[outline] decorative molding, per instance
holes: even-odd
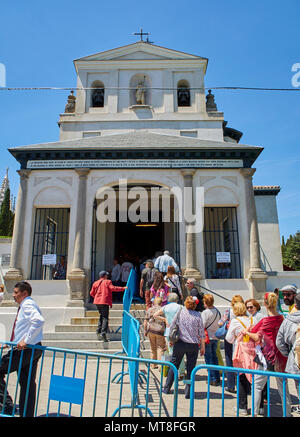
[[[51,177],[45,177],[47,176],[43,177],[42,176],[40,177],[35,177],[34,180],[34,186],[36,186],[51,179]]]
[[[226,180],[234,184],[235,185],[237,185],[237,177],[235,176],[223,176],[222,179]]]
[[[101,185],[103,185],[102,183],[105,179],[106,178],[102,177],[95,176],[91,178],[91,184],[92,186],[97,183],[101,182]]]
[[[204,184],[214,179],[216,179],[216,177],[214,176],[201,176],[200,179],[200,184],[202,185],[206,185]]]
[[[61,176],[63,177],[59,177],[55,178],[71,186],[73,182],[73,178],[70,176]]]

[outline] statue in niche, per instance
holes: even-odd
[[[136,104],[145,105],[145,92],[144,81],[140,81],[137,86],[135,95],[136,97]]]
[[[98,88],[92,91],[92,107],[103,107],[104,105],[104,88]]]
[[[65,113],[73,113],[75,112],[76,98],[73,94],[74,94],[74,91],[72,90],[70,95],[68,97],[67,103],[65,107]]]
[[[190,91],[187,87],[183,86],[182,86],[178,88],[178,106],[190,106]]]

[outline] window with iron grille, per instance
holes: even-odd
[[[232,278],[241,278],[241,270],[237,213],[235,207],[206,207],[204,210],[204,250],[205,260],[206,278],[215,278],[219,279]],[[217,263],[217,252],[226,252],[230,258],[230,263]]]
[[[69,224],[70,208],[36,208],[35,218],[32,254],[31,273],[30,278],[34,280],[38,280],[42,279],[46,280],[53,279],[54,269],[54,265],[43,265],[43,255],[56,254],[56,261],[58,264],[63,256],[65,260],[65,265],[67,265],[68,246],[69,238]]]

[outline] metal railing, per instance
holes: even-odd
[[[170,408],[166,409],[162,391],[163,383],[163,371],[159,381],[154,377],[150,369],[151,363],[162,367],[166,366],[174,371],[176,387],[178,384],[178,375],[176,367],[172,364],[167,362],[126,356],[108,355],[104,353],[95,353],[37,346],[28,346],[30,353],[30,365],[25,367],[24,355],[26,351],[16,353],[15,343],[7,342],[8,348],[6,353],[2,342],[0,353],[0,368],[6,362],[6,378],[0,379],[0,417],[13,417],[21,414],[25,418],[30,397],[31,378],[35,353],[40,352],[36,376],[36,399],[33,416],[106,417],[120,416],[123,409],[130,409],[132,417],[138,409],[140,415],[142,411],[146,417],[169,415],[176,417],[178,392],[174,389],[174,397]],[[132,370],[129,384],[122,377],[119,385],[113,384],[112,375],[117,367],[123,373],[126,365]],[[23,405],[17,406],[18,390],[19,385],[23,386]],[[140,367],[145,377],[144,385],[137,379],[137,372]],[[20,380],[21,372],[26,372],[27,377],[25,383]],[[149,407],[150,398],[157,400]],[[8,411],[8,400],[11,407]],[[145,398],[145,402],[140,401]]]
[[[299,387],[300,379],[300,375],[290,374],[271,371],[255,370],[229,367],[225,366],[209,365],[199,365],[193,369],[190,380],[185,382],[191,385],[190,394],[190,417],[193,417],[200,412],[200,408],[195,409],[196,398],[195,395],[195,387],[197,376],[201,370],[204,370],[207,376],[206,415],[204,411],[203,415],[210,418],[210,411],[212,398],[211,381],[211,371],[219,371],[222,377],[221,388],[221,397],[220,395],[221,406],[218,410],[218,417],[225,417],[225,403],[226,399],[225,392],[225,373],[230,372],[236,375],[236,387],[237,385],[236,397],[235,416],[239,418],[239,411],[241,410],[240,401],[240,379],[241,375],[252,375],[251,394],[251,417],[255,415],[254,401],[255,403],[255,375],[260,375],[267,378],[266,391],[267,417],[270,417],[271,395],[271,379],[275,378],[282,383],[282,409],[283,417],[286,417],[290,415],[290,411],[288,411],[290,403],[290,395],[288,389],[288,381],[291,380],[297,381],[298,385],[297,400],[297,405],[299,405],[300,395]],[[227,416],[230,415],[227,410]]]

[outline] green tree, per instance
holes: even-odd
[[[0,235],[3,236],[12,236],[13,227],[14,215],[10,208],[10,190],[8,187],[5,192],[3,201],[1,206],[0,213]]]
[[[290,235],[286,242],[285,242],[283,237],[282,239],[282,250],[283,264],[295,270],[300,270],[300,231],[297,231],[295,235]]]

